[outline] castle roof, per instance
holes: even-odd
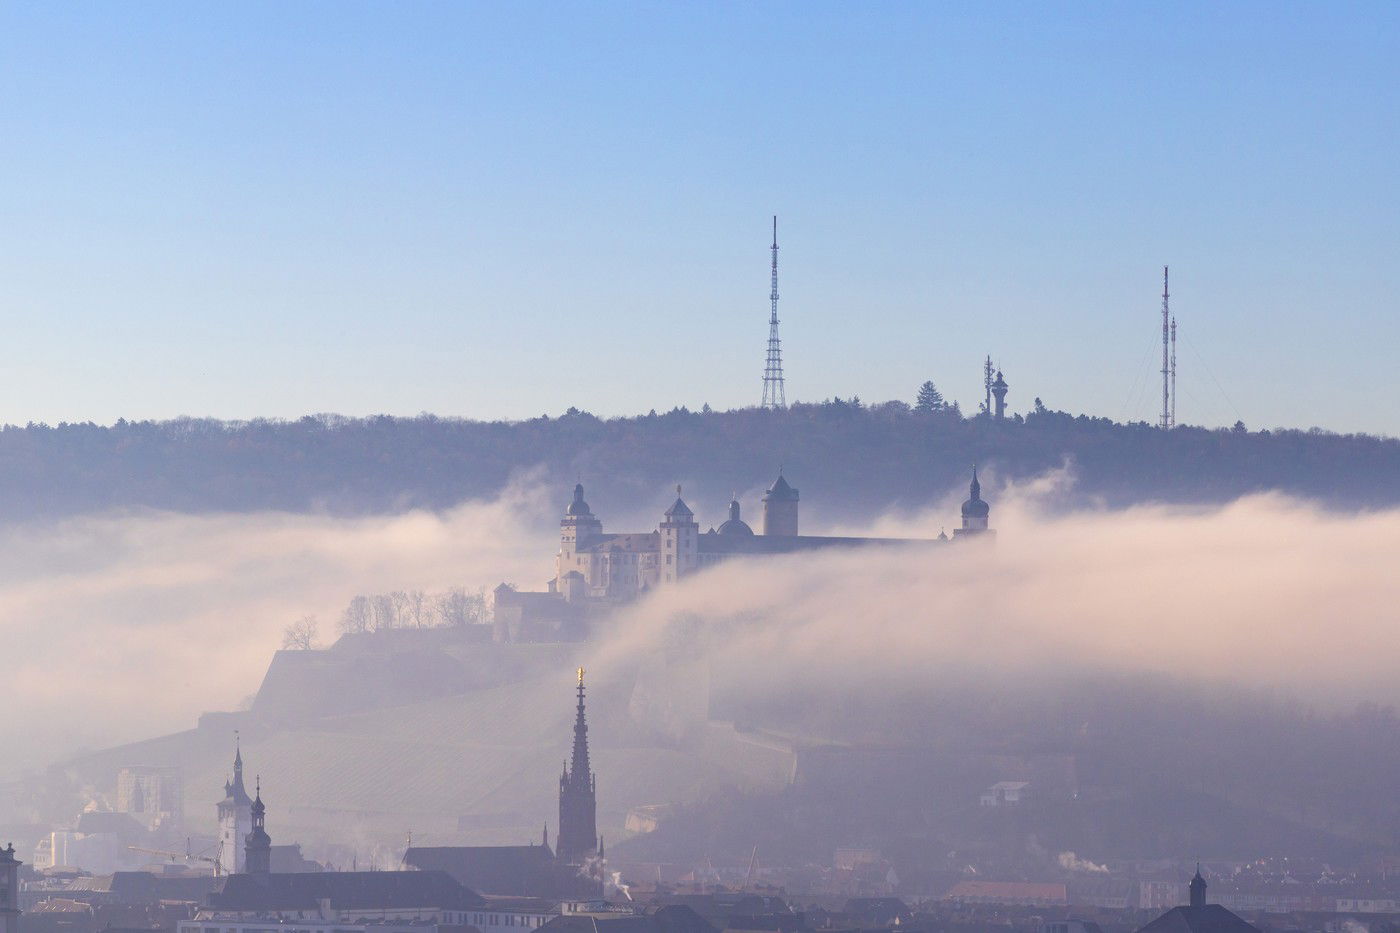
[[[673,504],[664,514],[669,518],[682,517],[693,518],[694,513],[686,504],[682,499],[678,497]]]
[[[893,546],[927,544],[925,539],[871,538],[849,537],[751,535],[712,533],[698,536],[698,551],[703,554],[782,554],[837,547]]]
[[[644,532],[640,533],[610,533],[591,536],[577,547],[579,553],[597,552],[647,552],[656,551],[660,535],[656,532]]]
[[[575,487],[573,499],[566,510],[566,516],[575,517],[591,517],[592,513],[587,503],[584,498],[584,490],[582,484],[578,483]]]
[[[765,501],[797,501],[799,497],[798,490],[789,485],[781,473],[772,486],[767,491],[764,497]]]

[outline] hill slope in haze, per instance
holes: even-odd
[[[491,497],[524,471],[542,469],[547,482],[567,485],[582,476],[597,506],[651,499],[677,482],[699,483],[705,493],[727,500],[730,490],[762,490],[782,466],[827,521],[859,520],[883,509],[920,506],[962,484],[973,461],[992,470],[1003,481],[1031,478],[1069,463],[1077,479],[1065,508],[1094,503],[1119,506],[1142,502],[1221,502],[1255,491],[1276,490],[1346,508],[1385,507],[1400,501],[1400,440],[1293,430],[1245,432],[1182,427],[1167,435],[1144,423],[1125,424],[1041,409],[1006,421],[962,417],[953,411],[918,412],[897,401],[874,406],[841,400],[792,406],[788,411],[673,412],[604,420],[579,412],[515,423],[382,416],[362,419],[321,416],[291,421],[222,422],[211,420],[12,427],[0,430],[0,518],[38,519],[124,508],[153,508],[185,512],[279,510],[359,514],[450,506],[465,499]]]

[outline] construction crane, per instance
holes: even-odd
[[[174,851],[153,849],[136,846],[127,846],[128,850],[154,855],[167,856],[171,861],[182,860],[189,862],[197,861],[212,864],[215,878],[222,877],[223,869],[221,857],[223,845],[221,840],[218,844],[214,856],[191,853],[187,840],[187,850],[183,853]]]
[[[757,848],[756,844],[753,848],[744,881],[740,891],[748,891],[753,881],[757,864]]]

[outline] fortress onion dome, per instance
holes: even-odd
[[[736,498],[730,503],[728,520],[721,524],[718,530],[718,534],[748,536],[753,536],[754,533],[749,525],[740,518],[740,506]]]
[[[566,511],[566,515],[571,516],[587,516],[591,515],[591,511],[588,505],[584,499],[584,489],[580,482],[575,487],[573,499]]]
[[[987,518],[989,514],[989,505],[980,497],[980,484],[974,467],[972,480],[970,486],[970,497],[962,505],[961,512],[964,519],[971,518]]]

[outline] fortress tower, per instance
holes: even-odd
[[[763,499],[763,535],[768,536],[798,536],[798,513],[799,495],[798,490],[789,485],[780,471],[780,475],[771,488],[767,490]]]
[[[694,513],[680,497],[681,487],[677,486],[678,497],[665,514],[665,520],[659,525],[660,539],[660,565],[658,569],[658,580],[668,583],[674,582],[695,570],[699,562],[698,549],[699,527],[694,518]]]
[[[574,727],[574,739],[571,763],[565,768],[560,780],[558,833],[556,839],[558,860],[563,864],[580,865],[599,850],[596,829],[596,778],[590,767],[585,708],[584,670],[581,666],[578,670],[576,721]]]
[[[602,534],[602,523],[592,513],[585,499],[583,486],[579,483],[575,486],[572,500],[561,521],[561,542],[556,561],[556,588],[562,588],[564,576],[572,571],[582,571],[584,558],[580,556],[579,550],[589,539]]]

